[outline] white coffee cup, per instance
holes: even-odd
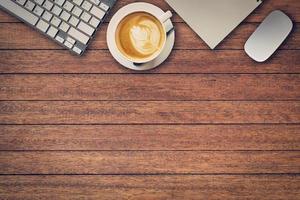
[[[139,6],[139,4],[137,4],[136,8],[133,10],[122,13],[121,12],[121,16],[118,19],[117,25],[116,27],[122,22],[124,18],[132,14],[141,12],[146,13],[153,16],[154,17],[160,22],[160,24],[164,31],[163,31],[166,35],[164,38],[164,40],[161,45],[159,50],[158,50],[152,55],[144,59],[136,59],[130,58],[123,53],[119,48],[117,48],[118,52],[122,57],[128,61],[133,63],[140,64],[147,63],[154,60],[161,54],[164,49],[166,45],[167,37],[168,32],[174,28],[169,26],[168,27],[168,23],[165,23],[172,17],[172,13],[169,11],[165,12],[163,15],[157,16],[158,15],[154,12],[151,12],[151,7],[144,6],[144,7]],[[117,29],[118,28],[116,28],[112,34],[116,35]],[[116,39],[115,38],[115,43],[117,43]]]

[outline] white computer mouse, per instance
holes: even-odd
[[[293,23],[291,19],[285,14],[281,11],[277,10],[269,14],[247,41],[244,48],[247,54],[253,59],[258,62],[263,62],[267,60],[280,46],[291,32],[293,27]]]

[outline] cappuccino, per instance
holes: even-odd
[[[119,24],[117,28],[115,38],[117,47],[124,56],[130,60],[133,60],[139,62],[146,61],[152,58],[157,56],[160,52],[164,45],[166,40],[166,34],[161,22],[155,17],[148,13],[144,12],[136,12],[126,16]]]

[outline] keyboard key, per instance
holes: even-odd
[[[54,2],[60,6],[62,6],[65,2],[65,0],[54,0]]]
[[[59,33],[58,31],[57,36],[59,36],[65,40],[67,40],[65,39],[69,36],[68,35],[66,32],[59,30]]]
[[[63,21],[59,27],[62,31],[67,32],[70,27],[70,25],[69,25],[65,22]]]
[[[47,32],[48,35],[53,38],[55,37],[58,31],[59,30],[54,27],[52,25]]]
[[[77,40],[75,46],[83,51],[85,48],[86,50],[87,45],[82,43],[81,42]]]
[[[64,45],[71,49],[73,46],[73,44],[72,44],[67,41],[66,42],[65,40]]]
[[[76,6],[72,11],[73,14],[78,17],[81,15],[82,11],[82,9],[80,9],[80,8]]]
[[[62,19],[66,21],[68,21],[71,15],[67,12],[65,11],[63,11],[60,16],[61,18]]]
[[[95,29],[85,23],[81,21],[78,26],[77,28],[81,30],[83,32],[89,35],[90,36],[92,36],[95,30]]]
[[[104,10],[104,11],[108,11],[109,10],[109,6],[103,3],[101,3],[100,6],[100,8]]]
[[[42,20],[41,20],[37,23],[36,27],[43,32],[46,32],[49,26],[49,24]]]
[[[50,21],[53,16],[52,14],[47,11],[45,11],[42,17],[44,20],[49,21]]]
[[[62,43],[64,43],[64,39],[58,35],[54,38],[59,42]]]
[[[22,7],[15,3],[11,1],[6,1],[2,2],[1,6],[8,10],[12,13],[18,16],[22,19],[28,23],[32,24],[30,25],[35,25],[37,22],[39,18]]]
[[[52,12],[56,15],[59,16],[62,11],[62,9],[56,5],[52,8]]]
[[[73,2],[79,6],[81,6],[81,5],[83,1],[84,0],[73,0]]]
[[[76,41],[72,38],[71,37],[67,37],[67,39],[66,40],[72,44],[74,45]]]
[[[34,0],[34,2],[40,5],[42,5],[44,2],[44,0]]]
[[[100,9],[95,6],[94,5],[90,12],[94,15],[101,20],[105,15],[105,12],[104,11]]]
[[[69,12],[73,9],[74,5],[68,1],[67,0],[63,7],[65,10],[69,11]]]
[[[52,8],[54,4],[48,0],[46,0],[43,5],[44,8],[50,11]]]
[[[81,48],[80,50],[79,48],[75,46],[74,48],[73,46],[73,51],[78,54],[81,54],[82,50],[81,52]]]
[[[80,18],[84,21],[87,22],[90,20],[91,16],[91,15],[86,12],[84,12],[81,16]]]
[[[79,21],[79,19],[73,16],[69,19],[69,23],[74,26],[76,27],[78,25]]]
[[[100,21],[94,17],[93,16],[89,23],[91,25],[95,28],[97,28],[100,23]]]
[[[26,0],[16,0],[17,3],[23,6],[25,4]]]
[[[54,16],[51,21],[51,24],[57,27],[60,25],[61,21],[58,17]]]
[[[36,6],[33,11],[36,15],[41,16],[44,11],[44,9],[39,6]]]
[[[83,5],[82,3],[82,8],[88,11],[91,9],[92,5],[92,4],[87,1],[84,1]]]
[[[99,5],[100,4],[100,0],[90,0],[91,2],[97,5]]]
[[[69,29],[69,30],[68,34],[77,40],[78,40],[84,44],[87,44],[88,40],[89,42],[89,37],[82,33],[76,29],[72,27]]]
[[[29,1],[25,4],[25,8],[26,8],[31,11],[34,9],[35,5],[33,2]]]

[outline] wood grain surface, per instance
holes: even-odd
[[[0,100],[174,100],[172,99],[181,100],[296,100],[300,98],[300,75],[210,75],[191,75],[158,75],[142,74],[138,76],[134,75],[108,75],[106,76],[92,75],[1,75],[2,84],[0,86]]]
[[[267,0],[257,9],[213,51],[174,13],[173,21],[176,28],[176,40],[174,50],[168,59],[159,67],[148,72],[136,72],[123,68],[111,57],[106,44],[106,30],[112,15],[121,7],[137,0],[119,0],[84,56],[76,57],[12,17],[0,11],[0,199],[16,200],[58,199],[133,199],[150,200],[249,199],[300,200],[300,12],[300,0]],[[271,59],[264,63],[257,63],[248,58],[243,49],[245,42],[264,18],[274,9],[279,9],[291,16],[295,26],[292,33]],[[173,10],[162,0],[144,0],[167,10]]]
[[[300,157],[298,152],[277,151],[267,152],[269,151],[257,152],[253,151],[249,152],[229,151],[230,152],[222,151],[163,151],[107,151],[103,152],[99,151],[77,152],[78,151],[64,152],[48,151],[40,152],[18,152],[2,151],[0,154],[0,163],[5,163],[0,169],[0,174],[92,174],[180,174],[220,174],[229,172],[233,174],[246,173],[252,174],[261,173],[298,173],[300,166]]]
[[[248,175],[180,175],[140,176],[136,175],[124,176],[115,176],[109,175],[107,176],[5,176],[0,182],[0,191],[6,192],[1,196],[8,200],[21,199],[27,200],[46,199],[73,199],[77,200],[82,199],[136,199],[140,200],[149,199],[165,200],[180,199],[189,199],[193,200],[200,199],[214,199],[212,200],[227,199],[231,200],[240,199],[245,199],[256,200],[256,196],[260,199],[286,199],[297,200],[299,196],[299,180],[297,176],[293,175],[258,175],[254,176]]]
[[[144,151],[150,150],[161,151],[166,150],[170,151],[181,150],[211,150],[218,151],[225,150],[229,151],[240,150],[298,150],[300,147],[300,135],[299,133],[300,125],[175,125],[171,126],[167,125],[93,125],[82,125],[78,126],[62,125],[33,125],[2,125],[0,128],[2,130],[0,134],[0,150],[21,151],[31,151],[36,150],[40,151],[47,150],[89,150],[87,151],[98,150],[106,151],[110,150],[121,151],[137,150]]]
[[[0,124],[94,124],[211,124],[237,124],[258,123],[256,124],[270,123],[279,124],[277,123],[296,124],[300,123],[300,105],[299,101],[278,101],[268,102],[256,101],[219,101],[0,101]]]

